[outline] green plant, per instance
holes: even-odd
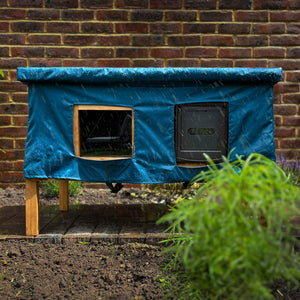
[[[279,166],[285,173],[288,177],[291,182],[292,183],[300,186],[300,163],[297,157],[295,160],[289,160],[282,155],[279,156],[277,156],[276,159],[277,163]]]
[[[300,277],[300,262],[299,257],[293,250],[293,246],[296,240],[292,235],[292,229],[294,225],[290,222],[291,218],[299,213],[300,192],[298,188],[291,184],[283,171],[272,161],[259,154],[252,154],[245,160],[238,156],[236,161],[231,163],[225,157],[220,169],[208,158],[210,165],[208,171],[202,172],[192,181],[196,182],[201,181],[205,182],[199,189],[192,200],[183,200],[171,208],[171,212],[160,219],[159,223],[171,222],[170,230],[171,234],[167,242],[166,252],[170,252],[171,257],[164,269],[165,279],[164,285],[171,289],[171,293],[177,295],[178,299],[273,299],[270,288],[275,279],[284,279],[290,282],[296,282]]]
[[[57,181],[49,181],[51,180],[42,182],[41,187],[42,190],[46,197],[53,198],[53,197],[57,197],[59,194],[59,182]],[[80,181],[69,181],[69,195],[72,196],[80,194],[82,191],[82,185]]]

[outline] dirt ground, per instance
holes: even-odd
[[[87,242],[67,242],[63,244],[33,243],[26,241],[17,240],[11,241],[0,241],[0,299],[127,299],[163,299],[163,293],[159,279],[162,274],[161,268],[166,258],[166,254],[162,254],[163,245],[151,245],[135,243],[130,243],[119,245],[99,241]],[[70,204],[89,204],[93,205],[104,203],[128,203],[137,202],[172,203],[182,196],[176,192],[170,190],[168,195],[159,191],[132,189],[125,189],[117,194],[112,194],[107,190],[89,190],[84,191],[81,195],[70,198]],[[7,205],[24,205],[24,190],[7,189],[0,191],[0,206]],[[296,300],[300,299],[300,288],[295,288],[288,290],[286,283],[278,280],[272,288],[276,299]],[[41,193],[40,204],[58,204],[57,199],[47,199]]]

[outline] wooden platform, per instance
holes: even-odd
[[[59,211],[59,205],[45,206],[40,207],[39,212],[39,224],[40,232],[38,235],[26,236],[25,219],[25,206],[10,206],[0,207],[0,240],[17,239],[23,239],[31,241],[47,241],[57,243],[64,243],[72,241],[106,240],[114,243],[137,242],[148,243],[152,244],[164,239],[169,235],[164,232],[167,226],[162,226],[156,225],[156,220],[167,211],[166,205],[154,204],[113,204],[109,205],[101,204],[99,205],[70,205],[68,212]]]

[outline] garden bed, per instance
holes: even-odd
[[[87,243],[83,242],[72,242],[63,244],[33,243],[25,241],[0,241],[0,299],[7,299],[60,299],[64,298],[75,299],[85,298],[90,299],[162,299],[163,293],[159,279],[162,274],[161,266],[163,266],[166,255],[161,254],[162,245],[152,245],[133,243],[119,245],[96,241]],[[124,203],[130,203],[140,201],[156,203],[163,201],[170,203],[179,198],[171,191],[168,196],[168,201],[165,194],[160,196],[160,190],[154,191],[131,189],[123,190],[117,195],[111,193],[107,190],[87,190],[80,195],[70,199],[71,204],[98,204],[111,202]],[[24,190],[7,189],[0,191],[0,205],[24,205]],[[273,293],[277,299],[300,299],[300,289],[292,289],[288,291],[286,283],[279,281],[273,286]],[[41,195],[41,204],[57,204],[58,199],[48,199]]]

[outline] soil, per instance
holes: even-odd
[[[163,245],[153,245],[134,243],[129,243],[121,245],[106,243],[101,241],[85,242],[67,242],[63,244],[37,243],[32,243],[22,240],[2,240],[0,244],[0,299],[121,299],[134,299],[138,300],[147,299],[162,299],[164,294],[159,279],[162,274],[162,267],[166,259],[166,254],[162,254]],[[109,190],[94,190],[90,189],[84,191],[81,195],[70,198],[70,204],[89,204],[93,205],[103,203],[151,202],[159,203],[163,201],[171,203],[177,200],[181,195],[174,191],[165,192],[149,190],[131,189],[125,189],[116,194],[111,194]],[[0,190],[0,206],[9,205],[24,205],[24,190],[12,189]],[[287,289],[286,283],[282,281],[277,281],[272,288],[275,299],[288,299],[295,300],[300,299],[300,288]],[[41,193],[40,204],[58,204],[57,199],[48,199]]]

